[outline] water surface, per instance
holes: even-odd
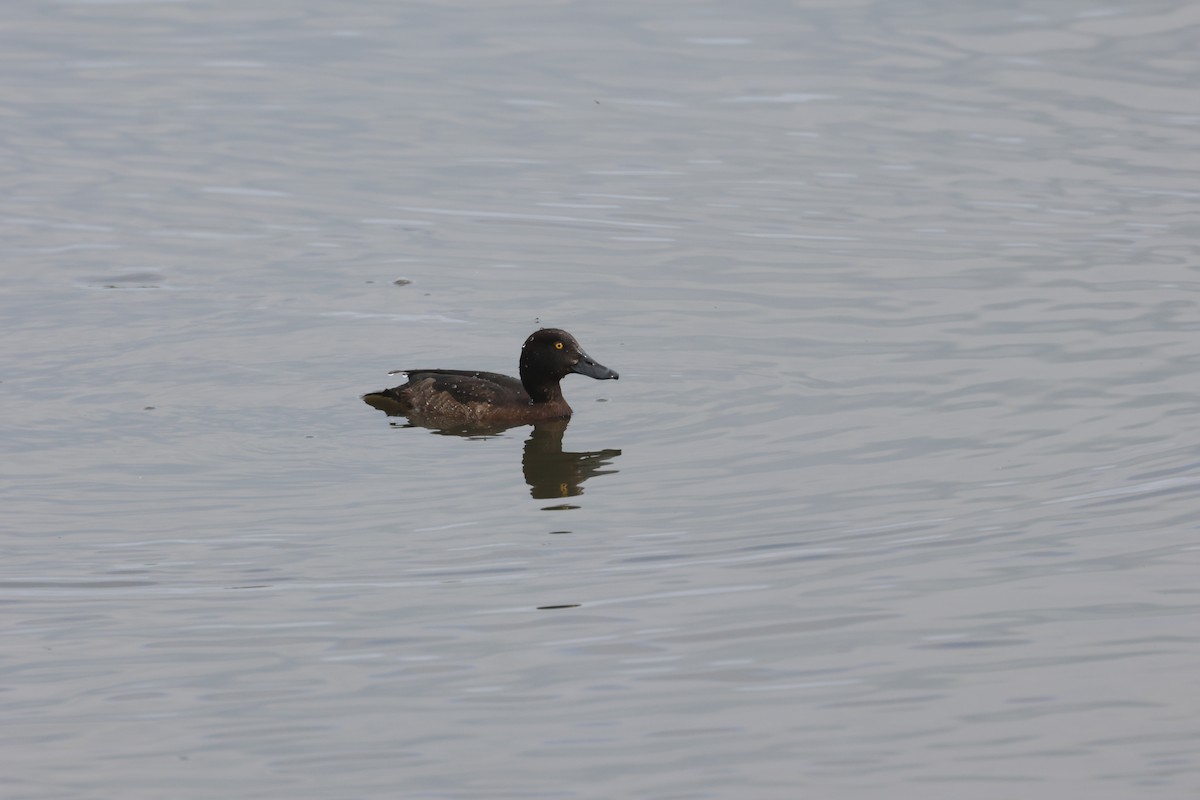
[[[0,57],[5,76],[3,236],[5,553],[0,785],[7,798],[162,797],[660,798],[1192,796],[1200,787],[1199,600],[1200,400],[1196,394],[1200,116],[1195,2],[946,4],[933,3],[363,3],[24,3],[11,8]],[[576,415],[566,428],[453,437],[410,427],[361,403],[359,395],[400,381],[389,370],[437,366],[515,372],[519,343],[539,325],[567,327],[621,382],[565,381]]]

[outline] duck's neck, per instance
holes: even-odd
[[[522,384],[533,403],[548,403],[556,401],[561,401],[563,397],[560,385],[558,381],[547,383],[543,381],[535,381],[528,378],[522,369]]]
[[[547,371],[542,364],[537,363],[537,357],[527,349],[523,349],[519,363],[519,373],[522,384],[534,404],[554,402],[563,398],[558,378],[548,378]]]

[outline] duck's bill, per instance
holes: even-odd
[[[619,374],[597,362],[585,353],[583,353],[577,363],[573,366],[572,371],[598,380],[615,379],[619,379]]]

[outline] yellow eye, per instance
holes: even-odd
[[[556,350],[561,350],[565,347],[561,341],[557,341],[554,346]]]

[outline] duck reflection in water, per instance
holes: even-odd
[[[558,329],[542,329],[531,335],[521,347],[520,380],[502,374],[467,370],[402,370],[409,380],[403,385],[363,395],[364,402],[392,416],[406,417],[410,423],[403,427],[426,427],[437,433],[474,438],[494,436],[512,427],[533,424],[533,431],[524,448],[523,470],[533,498],[571,497],[582,493],[581,485],[588,477],[617,471],[602,469],[622,452],[615,449],[581,452],[563,452],[562,439],[572,412],[561,392],[560,380],[573,372],[600,380],[618,379],[619,375],[591,358],[568,332]]]

